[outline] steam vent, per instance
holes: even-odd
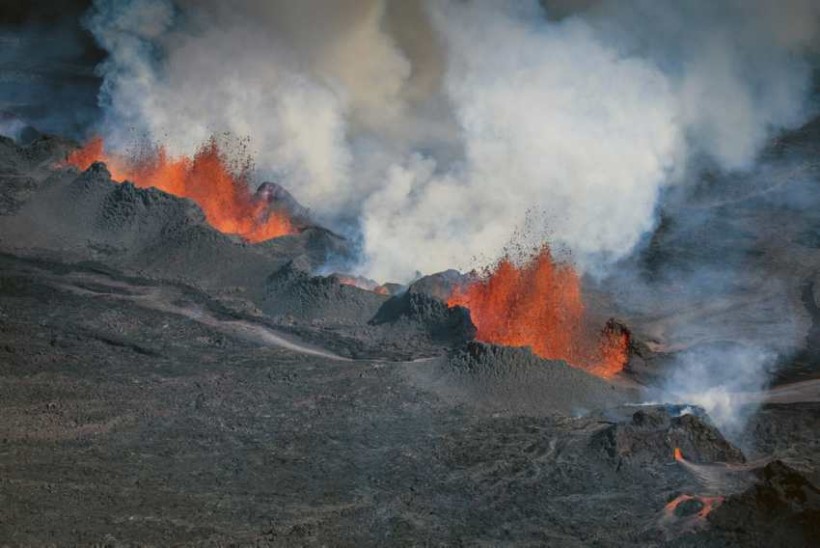
[[[5,0],[0,12],[0,546],[195,546],[820,547],[820,3],[806,0],[236,0]]]

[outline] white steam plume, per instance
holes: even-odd
[[[731,437],[739,437],[748,419],[761,405],[763,393],[767,387],[770,374],[778,357],[767,349],[752,345],[743,346],[733,345],[721,347],[703,348],[682,353],[670,369],[671,374],[664,384],[661,396],[664,401],[672,400],[681,403],[695,404],[703,407],[722,432]]]
[[[251,137],[262,174],[276,176],[326,223],[362,238],[360,273],[381,280],[406,280],[418,270],[428,272],[453,267],[467,268],[497,257],[530,212],[543,218],[544,230],[529,235],[533,242],[549,240],[571,250],[580,266],[589,270],[628,255],[653,223],[661,188],[680,181],[692,159],[705,157],[727,170],[749,168],[762,144],[776,129],[798,125],[804,117],[811,66],[798,54],[817,45],[817,6],[808,0],[633,1],[563,2],[560,22],[536,1],[374,0],[241,1],[97,0],[88,25],[111,57],[103,68],[108,115],[103,131],[113,145],[127,143],[133,131],[165,144],[174,152],[189,153],[210,134],[223,131]]]
[[[617,259],[632,249],[641,235],[651,227],[658,191],[684,146],[675,117],[675,98],[662,73],[640,59],[621,58],[598,40],[588,25],[579,19],[551,25],[543,20],[536,5],[518,4],[508,8],[487,1],[439,6],[433,10],[435,26],[444,38],[449,58],[444,90],[454,107],[465,152],[464,162],[451,169],[437,169],[430,158],[414,157],[390,170],[385,183],[364,204],[363,222],[369,273],[387,277],[418,268],[425,272],[451,265],[464,266],[470,257],[497,258],[516,227],[523,226],[529,209],[544,215],[553,242],[570,248],[582,260],[602,253]],[[407,241],[421,244],[418,254],[407,248]],[[533,243],[543,242],[545,233],[531,234]]]

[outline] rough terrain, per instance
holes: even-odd
[[[755,397],[768,401],[736,440],[727,441],[702,410],[688,406],[642,405],[641,383],[652,374],[605,381],[561,363],[539,359],[527,351],[476,343],[467,310],[447,308],[437,297],[436,277],[391,297],[352,287],[312,272],[328,258],[349,252],[345,239],[319,227],[254,246],[211,230],[194,204],[156,191],[113,182],[99,163],[84,173],[57,165],[71,143],[44,137],[25,147],[0,139],[0,446],[0,541],[11,544],[186,544],[325,545],[792,546],[817,542],[818,408],[809,388],[788,392],[789,385]],[[702,518],[705,497],[719,497],[722,503]],[[682,496],[691,497],[670,511],[666,506]],[[686,460],[675,461],[674,448],[680,448]],[[817,380],[804,367],[801,380]]]

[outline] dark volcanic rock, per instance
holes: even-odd
[[[577,414],[583,414],[590,410],[617,405],[633,400],[638,395],[630,389],[617,386],[569,365],[562,361],[548,360],[536,356],[527,348],[517,348],[498,346],[474,341],[453,351],[446,362],[429,373],[431,386],[444,397],[494,412],[505,412],[541,415],[558,411]]]
[[[715,462],[740,463],[745,462],[745,458],[740,450],[727,441],[722,435],[708,420],[702,410],[681,414],[678,408],[666,406],[642,406],[633,412],[629,420],[615,423],[597,434],[592,445],[607,454],[619,463],[643,465],[649,463],[660,463],[672,461],[675,448],[680,448],[687,461],[709,463]]]
[[[104,164],[98,162],[81,174],[73,167],[56,168],[69,148],[60,140],[41,138],[25,148],[6,141],[0,142],[0,162],[8,172],[0,172],[4,182],[0,199],[0,244],[4,250],[23,255],[56,257],[73,262],[92,260],[122,271],[181,281],[258,302],[263,297],[265,278],[295,256],[305,256],[315,268],[331,257],[345,257],[350,247],[346,240],[320,227],[310,226],[295,234],[251,245],[234,236],[220,233],[208,225],[200,208],[194,202],[151,188],[139,188],[131,184],[113,182]]]
[[[282,317],[283,322],[308,322],[321,330],[310,333],[296,325],[290,327],[291,331],[308,340],[318,343],[320,339],[340,354],[361,358],[393,360],[401,361],[442,356],[454,348],[462,345],[473,336],[474,330],[466,310],[459,308],[450,309],[444,303],[426,295],[405,293],[392,297],[340,283],[336,276],[316,277],[310,275],[303,261],[294,261],[269,278],[265,309],[268,313]]]
[[[2,164],[8,171],[0,205],[0,250],[29,257],[77,263],[91,261],[125,274],[179,282],[209,291],[232,309],[255,314],[267,313],[290,330],[314,342],[326,341],[342,354],[401,358],[442,353],[441,345],[452,339],[452,329],[458,330],[458,312],[449,313],[441,303],[435,303],[443,314],[443,323],[417,303],[394,322],[380,325],[367,325],[388,297],[340,283],[340,279],[311,276],[330,259],[349,259],[353,248],[347,240],[319,226],[303,225],[297,233],[253,244],[211,228],[196,203],[152,188],[139,188],[129,183],[115,183],[105,165],[99,162],[80,174],[74,167],[54,168],[66,156],[58,145],[42,138],[29,147],[20,147],[10,141],[0,143],[0,155],[9,161]],[[308,213],[280,186],[266,183],[258,192],[274,208],[286,208],[289,214],[305,217]],[[41,178],[23,178],[20,173],[35,173],[31,158],[48,157],[50,147],[51,161]]]
[[[13,139],[0,135],[0,172],[17,171],[31,171],[40,168],[51,169],[64,159],[68,152],[75,148],[76,144],[69,140],[53,136],[41,135],[29,141],[23,146],[15,143]]]
[[[529,351],[472,343],[448,357],[387,364],[382,360],[344,361],[295,347],[236,328],[238,324],[267,330],[267,324],[225,313],[209,294],[175,283],[121,275],[97,266],[0,256],[0,465],[3,471],[0,538],[11,545],[86,544],[225,545],[647,546],[669,545],[654,528],[667,503],[681,493],[696,492],[684,467],[663,462],[617,467],[607,452],[591,450],[596,435],[616,422],[632,423],[637,408],[620,407],[611,414],[568,415],[580,406],[626,399],[630,392],[560,363],[536,358]],[[801,537],[784,535],[767,543],[733,528],[732,515],[725,530],[687,531],[670,541],[682,546],[807,546]],[[806,488],[786,476],[763,481],[799,511],[812,508],[795,493]],[[644,413],[634,418],[635,428],[668,429],[682,409],[669,406],[668,413]],[[281,273],[283,279],[309,279],[309,261],[296,261]],[[680,520],[697,519],[698,500],[679,506]],[[405,330],[395,332],[407,351],[412,343]],[[362,327],[376,333],[390,332],[391,325]],[[741,516],[736,527],[756,527]]]
[[[129,182],[113,185],[106,165],[98,162],[93,164],[68,186],[67,193],[71,196],[66,198],[66,207],[81,208],[87,224],[86,229],[93,232],[95,239],[132,250],[156,244],[161,246],[160,238],[170,239],[187,228],[205,225],[205,216],[195,204],[153,188],[142,189]]]
[[[756,483],[741,493],[727,497],[723,504],[708,517],[714,529],[705,536],[720,539],[727,543],[755,546],[817,546],[820,541],[820,491],[801,474],[777,459],[753,472],[757,479]]]
[[[51,169],[55,163],[57,158],[62,158],[70,146],[68,141],[61,139],[49,137],[43,137],[24,147],[18,145],[11,139],[0,135],[0,215],[5,215],[16,212],[30,198],[33,193],[52,173]]]
[[[455,270],[451,269],[423,277],[412,283],[407,290],[412,293],[421,293],[440,300],[446,301],[456,286],[466,280],[466,276]]]
[[[395,296],[383,304],[370,323],[377,326],[386,324],[403,326],[415,330],[420,330],[428,334],[431,340],[452,345],[458,345],[463,344],[475,336],[475,328],[470,319],[468,311],[462,307],[449,307],[438,299],[423,293],[408,291],[400,295]]]
[[[319,322],[323,324],[365,324],[383,304],[387,297],[349,285],[340,283],[335,277],[312,276],[311,271],[311,262],[305,257],[301,256],[289,262],[280,269],[268,277],[265,286],[265,297],[262,303],[263,310],[275,317],[288,317],[301,322]]]
[[[809,480],[816,484],[820,483],[820,427],[820,402],[797,402],[785,404],[766,404],[750,418],[740,442],[742,446],[749,447],[753,458],[763,458],[773,455],[778,455],[803,472],[810,473]]]
[[[818,492],[801,474],[815,469],[817,404],[765,406],[748,429],[749,446],[790,459],[749,472],[751,465],[699,466],[673,463],[675,446],[692,462],[743,463],[743,455],[717,432],[700,409],[677,406],[628,406],[642,397],[622,379],[610,383],[560,361],[540,359],[529,350],[468,341],[475,334],[466,311],[441,302],[463,278],[453,270],[426,278],[393,299],[312,274],[321,262],[350,251],[348,241],[319,227],[254,245],[211,229],[196,204],[158,191],[113,183],[102,163],[81,174],[72,168],[54,169],[64,143],[40,138],[25,148],[0,138],[0,470],[0,540],[13,545],[74,544],[409,545],[662,546],[655,526],[669,501],[703,487],[697,471],[728,475],[740,470],[754,478],[738,489],[691,496],[673,510],[680,522],[698,521],[712,529],[683,529],[670,541],[681,546],[817,546]],[[266,187],[273,207],[295,207],[278,187]],[[699,516],[717,498],[725,502],[706,518]],[[651,369],[650,345],[639,349]],[[247,315],[231,303],[249,303]]]
[[[255,193],[256,198],[263,200],[268,203],[270,208],[274,211],[280,211],[284,213],[296,224],[300,226],[305,226],[310,224],[309,219],[309,210],[301,205],[287,190],[278,183],[268,182],[263,182],[257,189]]]

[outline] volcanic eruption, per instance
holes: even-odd
[[[202,145],[193,157],[170,157],[162,146],[136,155],[125,156],[106,152],[103,138],[95,137],[79,149],[69,154],[65,162],[83,171],[95,162],[105,162],[114,180],[121,182],[129,181],[142,188],[152,187],[180,197],[191,199],[202,209],[209,224],[222,233],[238,235],[250,243],[260,242],[296,232],[291,220],[283,211],[270,209],[265,196],[257,197],[250,191],[244,167],[240,166],[235,174],[214,138]]]
[[[66,545],[445,546],[820,546],[817,429],[820,407],[820,182],[820,3],[807,0],[68,0],[12,0],[0,9],[0,256],[0,545]]]
[[[580,277],[570,264],[556,263],[547,246],[521,265],[517,265],[509,258],[504,258],[486,275],[455,288],[447,300],[449,306],[463,306],[469,309],[471,318],[477,329],[477,339],[481,341],[512,346],[528,346],[537,355],[544,358],[561,360],[601,377],[612,377],[622,370],[627,360],[628,335],[611,325],[597,331],[588,323],[582,298]]]

